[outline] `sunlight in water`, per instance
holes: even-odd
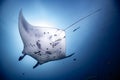
[[[38,21],[40,22],[36,21],[31,23],[33,24],[31,25],[42,27],[50,27],[54,28],[56,25],[51,22],[47,21]]]

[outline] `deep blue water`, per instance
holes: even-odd
[[[1,44],[0,49],[0,76],[1,80],[120,80],[120,25],[120,6],[119,1],[115,0],[1,0],[0,3],[0,33],[1,37],[0,40]],[[70,54],[74,52],[76,53],[75,55],[69,58],[57,61],[49,62],[39,66],[35,69],[31,68],[36,64],[37,61],[36,61],[32,58],[30,56],[26,56],[23,60],[19,62],[18,59],[23,49],[23,45],[18,29],[18,15],[21,8],[22,10],[24,15],[28,22],[32,24],[32,25],[36,25],[36,21],[38,23],[42,21],[46,21],[54,24],[56,29],[57,28],[64,29],[71,24],[80,18],[87,15],[92,12],[100,8],[103,9],[99,12],[85,19],[68,30],[66,32],[66,55]],[[72,31],[77,27],[80,26],[80,29],[75,32]],[[76,59],[75,61],[73,60]]]

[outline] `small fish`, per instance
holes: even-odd
[[[73,61],[76,61],[76,58],[74,58]]]
[[[22,73],[22,75],[25,75],[25,73]]]
[[[77,28],[72,31],[74,32],[80,28],[81,27],[77,27]]]

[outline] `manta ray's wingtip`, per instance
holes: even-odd
[[[22,13],[22,7],[20,10],[20,13]]]
[[[22,7],[19,12],[19,17],[22,16],[23,16],[22,9]]]

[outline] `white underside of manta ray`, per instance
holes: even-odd
[[[32,67],[35,68],[39,65],[43,64],[50,61],[60,60],[66,58],[71,57],[74,53],[71,54],[67,56],[66,53],[66,37],[65,32],[66,30],[74,25],[84,19],[101,10],[102,9],[99,9],[94,12],[80,19],[63,30],[61,29],[47,27],[41,26],[33,26],[27,22],[23,16],[22,11],[22,10],[20,11],[19,16],[18,22],[19,32],[24,45],[24,48],[22,52],[23,55],[19,57],[19,61],[23,59],[26,55],[28,55],[35,59],[37,62],[35,66]],[[78,29],[73,30],[75,31]]]
[[[66,52],[65,37],[65,31],[60,29],[41,26],[42,27],[38,26],[33,26],[27,22],[23,16],[22,11],[22,9],[19,14],[19,23],[18,23],[20,35],[22,39],[24,46],[24,48],[22,52],[23,55],[19,57],[19,61],[23,59],[26,55],[28,55],[35,59],[36,61],[37,59],[37,63],[33,68],[37,67],[40,63],[41,66],[41,64],[51,61],[63,59],[69,57],[73,55],[73,54],[66,56]]]

